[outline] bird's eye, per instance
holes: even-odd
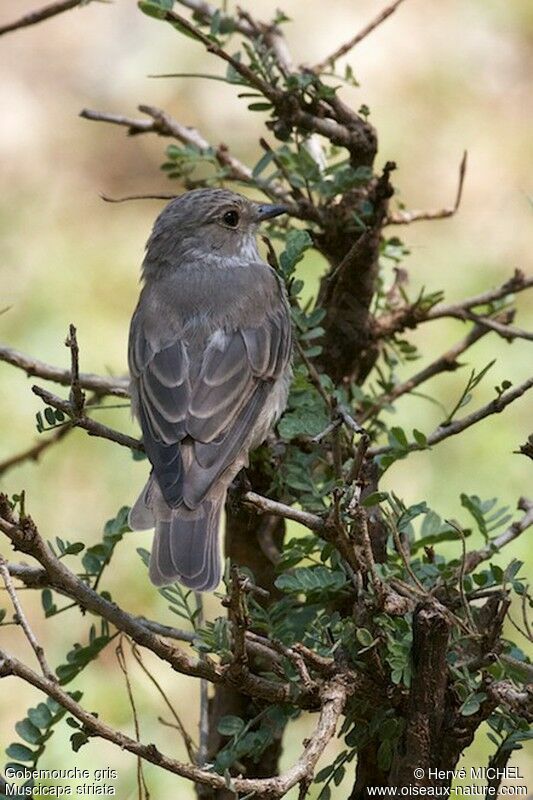
[[[239,213],[235,210],[230,210],[225,212],[223,216],[223,221],[228,227],[235,228],[238,226],[240,218]]]

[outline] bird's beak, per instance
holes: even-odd
[[[256,217],[257,221],[261,222],[268,219],[278,216],[282,214],[287,213],[288,209],[285,205],[269,204],[262,204],[256,206]]]

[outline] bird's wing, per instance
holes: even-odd
[[[268,402],[276,380],[282,375],[290,359],[291,347],[291,329],[289,312],[284,303],[274,313],[266,314],[259,325],[240,329],[212,339],[205,352],[201,370],[192,390],[186,431],[194,441],[193,457],[184,486],[184,498],[187,505],[194,507],[202,501],[213,484],[236,458],[244,446],[250,446],[249,439]]]
[[[173,507],[183,502],[193,509],[203,500],[213,484],[227,467],[233,462],[247,441],[264,407],[276,379],[281,376],[290,359],[291,335],[289,311],[282,301],[277,308],[266,311],[256,325],[230,331],[217,330],[208,339],[203,351],[195,354],[180,338],[158,350],[146,339],[141,321],[134,318],[130,335],[130,370],[137,389],[138,409],[146,450],[166,502]],[[185,439],[193,443],[191,461],[184,472],[180,443]]]
[[[142,323],[142,316],[137,312],[133,318],[130,332],[128,357],[135,405],[143,433],[143,442],[149,459],[152,464],[162,492],[169,505],[176,505],[181,502],[183,490],[183,465],[179,445],[185,434],[185,423],[190,396],[189,361],[185,344],[178,339],[159,349],[151,343]]]

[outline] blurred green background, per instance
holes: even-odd
[[[0,39],[0,80],[2,183],[0,199],[1,307],[11,307],[0,318],[0,340],[46,361],[67,367],[69,355],[63,343],[70,321],[78,326],[82,370],[124,375],[128,323],[138,295],[138,273],[145,241],[161,204],[152,200],[108,206],[98,196],[177,190],[159,170],[167,141],[147,136],[125,139],[124,130],[82,120],[77,116],[83,106],[135,116],[139,102],[162,106],[185,124],[197,126],[210,141],[227,143],[238,157],[253,164],[261,154],[255,140],[262,132],[262,114],[249,114],[233,87],[218,82],[152,79],[148,75],[176,71],[222,72],[222,67],[197,44],[141,14],[130,0],[116,0],[112,4],[96,3]],[[530,254],[532,105],[530,84],[533,62],[533,5],[527,0],[409,0],[347,59],[362,87],[344,91],[347,102],[368,105],[381,142],[377,168],[389,159],[396,161],[399,198],[410,208],[439,208],[453,203],[462,151],[468,149],[469,162],[461,210],[453,219],[391,230],[402,235],[411,253],[404,265],[410,272],[412,293],[422,286],[445,289],[449,302],[502,282],[518,267],[526,269]],[[28,507],[44,536],[98,542],[104,522],[135,497],[146,476],[146,464],[133,461],[125,450],[76,430],[37,464],[25,464],[3,476],[2,489],[12,494],[25,487]],[[524,397],[500,416],[489,419],[464,435],[395,465],[385,482],[409,503],[424,499],[443,516],[465,519],[459,492],[498,497],[511,505],[532,487],[526,459],[512,453],[528,435],[532,404]],[[382,7],[378,0],[286,0],[281,7],[293,20],[286,30],[295,63],[314,63],[354,33]],[[178,625],[149,582],[135,550],[150,545],[150,534],[134,533],[122,543],[104,583],[128,610]],[[35,413],[41,407],[23,374],[1,363],[0,461],[35,440]],[[135,760],[97,739],[74,755],[68,743],[69,729],[64,726],[52,737],[43,767],[117,768],[117,796],[124,800],[136,796]],[[84,685],[86,706],[131,735],[133,727],[124,683],[111,645],[71,688]],[[495,357],[497,362],[475,395],[474,404],[486,402],[504,378],[518,384],[530,371],[531,359],[522,340],[510,346],[492,334],[469,351],[468,363],[479,368]],[[54,665],[61,662],[74,641],[86,641],[89,622],[69,611],[43,624],[39,596],[25,591],[21,597]],[[139,671],[132,669],[144,740],[181,759],[186,755],[177,733],[156,722],[165,711]],[[0,683],[0,752],[15,738],[13,726],[40,697],[32,688],[7,678]],[[163,684],[191,732],[196,735],[198,688],[195,681],[181,678],[148,654],[145,660]],[[460,322],[440,321],[412,336],[429,359],[466,333]],[[442,416],[437,407],[409,397],[398,406],[398,422],[430,433]],[[188,784],[148,766],[147,775],[153,797],[193,797]],[[449,408],[465,384],[468,368],[432,381],[431,392]],[[283,764],[291,763],[314,719],[296,722],[287,736]],[[8,626],[0,631],[1,645],[32,661],[20,632]],[[489,742],[482,732],[463,760],[467,767],[486,764]],[[2,0],[0,22],[9,21],[35,6],[27,0]],[[135,433],[127,409],[99,413],[98,420]],[[513,758],[533,790],[533,755],[523,751]],[[253,0],[253,14],[266,19],[273,15],[279,2]],[[310,257],[300,268],[312,290],[320,265]],[[525,559],[530,549],[525,536],[505,555]],[[526,296],[519,297],[519,324],[527,326]],[[209,615],[222,613],[218,600],[208,599]],[[334,797],[340,800],[349,792],[341,786]]]

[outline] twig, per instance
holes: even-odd
[[[321,100],[316,101],[312,114],[303,103],[291,103],[291,108],[287,110],[287,101],[288,93],[266,81],[247,65],[231,55],[187,19],[173,11],[168,10],[161,18],[187,32],[190,36],[203,44],[206,50],[232,66],[248,86],[258,90],[278,110],[281,117],[288,118],[291,125],[305,134],[317,133],[330,140],[332,144],[338,145],[346,148],[354,158],[362,158],[365,162],[376,154],[376,137],[374,128],[345,106],[345,117],[342,124],[332,117],[328,104]]]
[[[375,320],[374,327],[374,335],[376,339],[383,338],[402,331],[406,328],[414,328],[421,323],[445,317],[453,317],[465,320],[465,312],[477,307],[488,305],[496,301],[505,299],[512,294],[521,292],[533,287],[533,276],[527,276],[520,270],[515,270],[514,275],[500,286],[463,300],[452,304],[439,303],[428,310],[420,307],[416,304],[405,306],[383,315]],[[479,325],[482,318],[477,319]]]
[[[408,445],[405,452],[420,450],[430,447],[450,437],[458,434],[469,427],[479,422],[492,414],[501,413],[505,407],[519,398],[533,387],[533,376],[511,390],[507,390],[485,405],[465,417],[453,421],[446,425],[441,425],[427,437],[426,444],[424,445],[413,442]],[[395,447],[389,446],[371,447],[367,453],[367,457],[374,457],[393,452]]]
[[[62,411],[70,417],[69,424],[75,427],[79,427],[84,429],[92,436],[103,438],[137,451],[144,451],[142,443],[138,440],[134,438],[115,430],[84,415],[77,417],[76,412],[71,403],[34,384],[32,387],[32,392],[42,399],[46,404]]]
[[[356,46],[360,42],[387,19],[396,10],[403,0],[395,0],[386,7],[371,21],[365,26],[353,37],[337,49],[329,56],[313,66],[312,69],[315,73],[321,73]]]
[[[202,154],[211,149],[211,145],[200,133],[197,129],[183,125],[163,110],[153,106],[145,105],[140,105],[138,110],[149,116],[152,120],[138,119],[112,113],[101,112],[90,109],[83,109],[80,113],[81,117],[88,120],[111,123],[128,128],[128,134],[133,136],[148,133],[155,133],[160,136],[170,137],[195,148]],[[221,143],[214,150],[215,157],[219,164],[227,169],[226,178],[229,180],[252,184],[260,189],[270,197],[285,198],[287,193],[280,184],[273,182],[266,183],[253,177],[252,170],[246,165],[233,156],[226,145]],[[158,195],[136,195],[116,200],[104,197],[108,202],[119,202],[132,199],[171,199],[177,195],[156,194]]]
[[[372,417],[382,408],[401,396],[411,393],[419,386],[442,372],[454,371],[463,366],[456,359],[490,331],[482,325],[475,325],[469,334],[423,369],[405,381],[396,385],[392,390],[376,398],[371,406],[365,409],[358,415],[358,419],[361,423]],[[510,314],[501,315],[501,319],[508,319]]]
[[[100,196],[104,202],[111,203],[120,203],[129,201],[150,199],[161,200],[171,200],[179,196],[174,193],[148,194],[142,194],[130,195],[114,198],[102,193],[101,192]]]
[[[68,424],[60,427],[51,433],[49,437],[43,437],[32,446],[0,462],[0,476],[12,468],[28,460],[37,461],[43,453],[66,436],[72,430],[72,426]]]
[[[464,586],[464,581],[467,563],[466,537],[461,527],[452,520],[446,520],[446,523],[452,527],[460,536],[462,549],[461,560],[458,577],[459,591],[463,607],[467,617],[472,633],[476,633],[477,629],[466,594]]]
[[[26,14],[14,21],[0,27],[0,36],[15,30],[33,25],[55,16],[82,4],[85,0],[62,0],[59,2],[54,2],[35,11]]]
[[[518,500],[517,508],[525,513],[521,519],[514,522],[504,531],[490,541],[486,546],[479,550],[470,552],[467,557],[465,569],[467,573],[472,572],[482,562],[489,559],[497,552],[519,536],[533,524],[533,501],[523,497]]]
[[[37,377],[66,386],[71,386],[71,371],[53,366],[28,356],[12,348],[0,346],[0,360],[10,364],[24,371],[28,376]],[[93,391],[98,395],[111,395],[125,398],[129,398],[128,385],[128,378],[108,378],[90,373],[79,373],[79,383],[81,388]]]
[[[279,502],[264,497],[252,491],[247,491],[242,497],[243,502],[250,504],[262,512],[277,515],[298,522],[311,530],[318,532],[324,531],[326,527],[326,521],[317,515],[297,509]]]
[[[321,396],[328,408],[332,409],[332,400],[325,390],[320,379],[320,376],[316,368],[307,356],[300,343],[296,338],[295,341],[295,345],[299,355],[306,367],[309,375],[310,380]]]
[[[124,676],[126,684],[127,692],[133,716],[136,740],[140,743],[140,730],[138,716],[135,702],[128,671],[123,649],[122,644],[123,637],[121,636],[115,651],[119,666]],[[143,800],[143,789],[145,800],[149,800],[149,795],[146,784],[143,768],[142,758],[138,755],[137,763],[138,800]]]
[[[410,224],[417,221],[443,219],[455,215],[459,208],[461,200],[467,164],[467,151],[465,151],[460,164],[458,184],[455,200],[453,206],[435,210],[414,210],[410,211],[400,210],[393,212],[389,212],[385,220],[385,225],[394,224]]]
[[[200,706],[198,730],[199,734],[198,740],[199,744],[196,757],[196,762],[200,768],[207,764],[208,756],[209,722],[209,711],[208,684],[205,679],[201,679],[200,684]],[[205,623],[202,592],[195,592],[195,598],[197,606],[197,615],[195,625],[197,629],[201,629]]]
[[[48,664],[43,649],[37,640],[26,617],[18,598],[6,561],[2,555],[0,555],[0,572],[3,578],[4,584],[12,602],[15,612],[16,620],[21,626],[27,639],[35,654],[40,665],[44,676],[51,682],[56,682],[57,679]]]
[[[80,386],[79,367],[79,348],[77,340],[77,331],[74,325],[70,323],[69,330],[69,334],[66,340],[65,345],[70,349],[71,355],[71,387],[69,400],[74,410],[75,415],[79,417],[82,415],[85,403],[85,396]]]
[[[403,547],[399,533],[395,524],[393,522],[390,526],[395,544],[396,549],[401,558],[405,568],[416,586],[427,596],[427,590],[421,582],[412,568],[407,555]]]
[[[148,670],[144,664],[140,653],[136,645],[131,643],[132,653],[138,664],[145,674],[154,685],[158,691],[173,717],[176,723],[176,727],[183,739],[187,752],[189,758],[191,762],[196,763],[196,747],[192,738],[188,733],[179,716],[170,702],[167,695],[157,680],[156,680],[151,671]]]

